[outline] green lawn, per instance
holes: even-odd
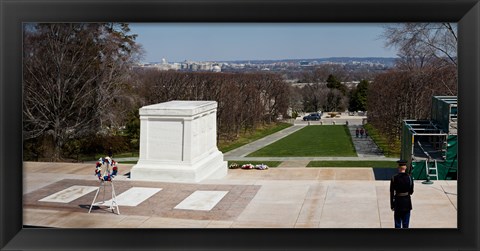
[[[228,161],[228,165],[229,167],[232,163],[236,163],[240,165],[249,164],[255,165],[260,164],[264,164],[268,166],[269,167],[278,167],[278,165],[283,161]]]
[[[309,167],[371,167],[396,168],[398,164],[394,161],[312,161],[306,166]]]
[[[294,133],[271,144],[248,155],[250,157],[309,157],[316,156],[320,157],[325,156],[339,157],[342,156],[347,157],[352,156],[357,157],[347,126],[341,125],[324,125],[322,126],[308,126]]]
[[[252,132],[247,132],[243,134],[237,139],[233,141],[220,141],[218,145],[219,150],[224,153],[232,150],[252,142],[264,137],[282,130],[291,126],[293,124],[285,123],[275,123],[277,124],[270,125],[263,128],[258,129]]]

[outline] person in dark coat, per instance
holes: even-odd
[[[402,160],[397,161],[398,165],[398,174],[394,175],[391,179],[390,186],[390,202],[391,210],[394,211],[394,218],[395,228],[409,228],[410,214],[412,207],[411,196],[414,191],[414,185],[412,177],[406,173],[407,166],[406,165],[407,161]]]
[[[362,128],[360,128],[360,137],[363,138],[364,134],[364,129]]]
[[[357,139],[359,135],[359,128],[356,128],[355,132],[356,136]]]

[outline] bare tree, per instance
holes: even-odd
[[[321,109],[324,105],[326,98],[327,91],[326,84],[315,83],[311,83],[304,86],[301,90],[303,101],[303,110],[306,112],[316,112],[321,110]]]
[[[414,60],[415,64],[421,66],[425,65],[428,60],[435,58],[443,61],[443,63],[457,65],[457,44],[458,40],[457,31],[457,27],[455,24],[447,23],[404,23],[400,24],[386,25],[383,36],[386,40],[386,46],[395,47],[399,49],[399,56],[404,60],[410,61]]]
[[[80,137],[101,129],[103,124],[111,126],[115,118],[110,112],[121,103],[121,90],[126,78],[126,73],[135,57],[138,48],[134,42],[135,36],[128,34],[128,25],[122,24],[45,24],[27,25],[24,30],[24,95],[23,104],[24,126],[24,139],[48,136],[52,137],[54,152],[51,160],[60,160],[61,149],[68,140],[76,137]]]
[[[456,67],[437,69],[432,67],[407,71],[395,69],[383,74],[378,75],[368,89],[367,107],[369,112],[368,117],[369,123],[371,123],[388,137],[392,143],[399,139],[401,131],[402,121],[405,119],[430,119],[431,103],[432,96],[456,95],[457,91],[457,82]]]
[[[302,89],[299,87],[293,86],[289,86],[290,89],[289,94],[290,92],[289,101],[289,106],[292,110],[292,115],[294,115],[303,110],[303,103],[302,92],[301,94]]]

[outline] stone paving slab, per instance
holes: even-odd
[[[372,178],[371,168],[271,168],[267,170],[229,170],[226,178],[203,181],[199,183],[177,183],[132,181],[127,178],[115,181],[115,188],[119,194],[133,187],[163,188],[162,190],[135,207],[120,207],[121,215],[114,214],[106,207],[98,207],[88,215],[88,207],[93,199],[94,193],[85,195],[69,203],[38,202],[40,199],[74,185],[90,186],[100,184],[93,174],[94,167],[90,165],[63,164],[55,165],[40,163],[27,163],[27,172],[24,176],[24,186],[29,192],[24,192],[24,225],[66,228],[299,228],[393,228],[393,213],[390,209],[389,200],[389,181],[377,181]],[[434,185],[425,185],[415,180],[415,191],[412,196],[413,208],[411,220],[411,228],[457,228],[457,181],[434,181]],[[197,190],[220,191],[229,191],[211,211],[179,210],[173,208]],[[50,176],[53,181],[48,181],[50,171],[44,168],[54,165],[59,173]],[[123,178],[128,169],[120,169]],[[363,179],[353,179],[361,174],[356,171],[361,172]],[[36,174],[43,175],[41,180],[35,178]],[[64,179],[73,175],[76,179]],[[89,175],[77,174],[93,172]]]
[[[342,182],[335,182],[335,185],[329,187],[326,197],[320,222],[320,228],[349,227],[353,227],[353,228],[361,226],[372,228],[380,228],[377,200],[375,185],[371,183],[359,182],[352,183]]]
[[[310,161],[308,160],[286,160],[288,161],[284,161],[277,167],[306,167]]]
[[[23,183],[23,193],[25,194],[34,191],[63,179],[76,179],[91,180],[93,176],[95,179],[95,164],[60,163],[30,162],[23,162],[23,179],[29,181]],[[115,179],[118,180],[124,180],[128,179],[128,174],[133,166],[133,164],[118,164],[119,172]]]
[[[325,168],[270,168],[267,170],[258,170],[230,169],[226,178],[238,179],[271,180],[375,180],[374,174],[371,168],[357,168],[353,167],[349,168]]]
[[[190,195],[181,202],[173,208],[175,209],[196,210],[209,211],[216,206],[219,201],[229,192],[227,191],[199,191],[197,190]]]
[[[92,192],[97,190],[99,188],[96,186],[81,186],[75,185],[48,196],[39,200],[39,201],[44,202],[45,202],[68,203],[85,195]]]
[[[137,206],[158,192],[162,190],[162,188],[135,187],[133,187],[120,194],[116,194],[116,196],[115,205],[122,206]],[[109,205],[113,202],[111,198],[110,200],[97,202],[93,205]]]

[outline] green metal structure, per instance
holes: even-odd
[[[457,169],[458,165],[457,156],[457,96],[434,96],[432,99],[431,120],[404,120],[403,123],[402,133],[401,158],[408,161],[409,171],[415,180],[436,180],[457,179]]]

